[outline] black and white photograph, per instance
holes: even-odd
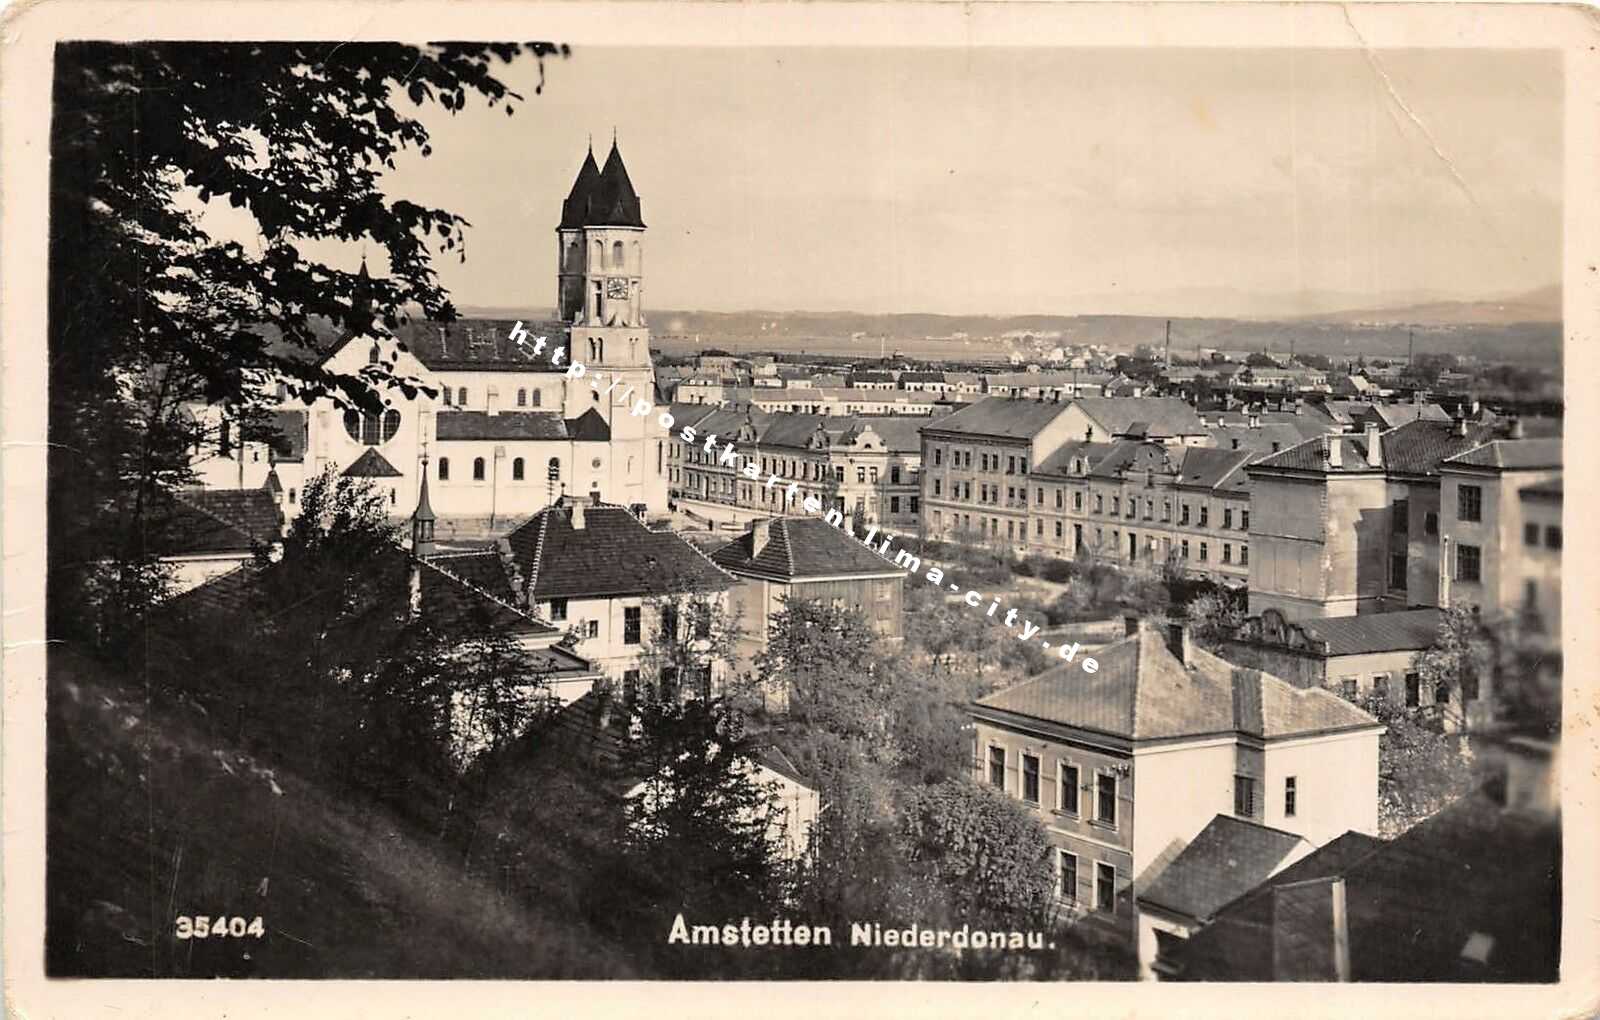
[[[1368,986],[1367,1013],[1401,1009],[1383,987],[1433,985],[1455,1015],[1542,1016],[1594,1007],[1593,795],[1562,792],[1593,781],[1595,691],[1563,671],[1592,639],[1584,528],[1564,526],[1564,441],[1596,408],[1577,342],[1595,336],[1595,19],[1581,8],[1370,5],[780,4],[193,4],[62,5],[8,15],[7,46],[28,46],[6,83],[5,584],[7,968],[38,980],[6,997],[19,1016],[112,1015],[105,979],[164,999],[131,1015],[203,1014],[274,979],[367,982],[340,995],[398,996],[379,1015],[475,1014],[475,987],[521,981],[620,989],[675,1011],[758,982],[747,999],[832,1015],[886,1012],[895,989],[972,993],[967,1010],[1061,1014],[1083,993],[1125,995],[1117,1015],[1157,1015],[1249,982],[1268,1013],[1325,1015],[1337,986]],[[425,1013],[387,982],[443,982]]]

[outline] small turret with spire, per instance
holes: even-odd
[[[436,516],[430,505],[428,486],[428,458],[425,453],[421,460],[422,476],[418,504],[411,518],[412,557],[424,560],[435,552],[435,532]]]

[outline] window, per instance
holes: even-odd
[[[1424,531],[1427,536],[1436,536],[1438,533],[1438,514],[1431,511],[1424,514]]]
[[[989,752],[989,781],[991,785],[1003,790],[1005,786],[1006,753],[1003,747],[990,747]]]
[[[1562,547],[1562,529],[1558,526],[1551,526],[1545,527],[1545,544],[1548,549],[1555,550],[1560,550]]]
[[[1297,781],[1295,776],[1290,776],[1285,779],[1284,817],[1296,817],[1296,796],[1297,792],[1296,785]]]
[[[343,418],[344,427],[351,439],[368,446],[375,446],[386,443],[394,437],[400,425],[400,413],[393,409],[386,410],[381,416],[359,412],[353,409],[345,411]]]
[[[556,481],[560,479],[561,475],[560,463],[558,458],[553,457],[549,459],[547,469],[547,478],[551,481]]]
[[[1481,575],[1481,552],[1479,547],[1465,544],[1458,546],[1456,580],[1470,582],[1479,582]]]
[[[933,462],[935,467],[942,466],[943,460],[943,451],[942,447],[933,447]]]
[[[1239,561],[1241,565],[1249,565],[1248,547],[1245,545],[1239,545]]]
[[[440,481],[448,481],[449,477],[450,465],[448,457],[440,457],[438,464],[438,477]]]
[[[1115,913],[1115,892],[1116,870],[1113,864],[1097,863],[1096,868],[1096,909],[1101,912],[1108,913]]]
[[[897,485],[901,483],[901,469],[899,465],[892,465],[890,469],[890,483]]]
[[[1208,543],[1202,541],[1199,545],[1199,560],[1202,562],[1208,562]]]
[[[1481,509],[1482,495],[1480,486],[1460,485],[1458,489],[1458,520],[1476,522],[1481,520]]]
[[[1098,514],[1103,511],[1103,495],[1096,493],[1094,499],[1094,513]]]
[[[550,605],[550,617],[553,622],[567,621],[568,603],[566,599],[552,599]]]
[[[599,634],[599,620],[589,620],[587,621],[580,621],[579,629],[581,634],[586,631],[586,636],[591,639],[598,638]]]
[[[1227,564],[1232,562],[1232,546],[1225,542],[1222,547],[1222,563]]]
[[[1063,538],[1063,522],[1057,519],[1054,523],[1054,537],[1059,540]]]
[[[633,704],[637,699],[640,676],[640,670],[626,670],[623,676],[623,696],[625,704]]]
[[[1199,508],[1199,526],[1204,527],[1208,526],[1209,509],[1208,505],[1201,505]]]
[[[624,263],[624,244],[620,241],[615,241],[612,247],[612,266],[618,268],[622,267]]]
[[[1414,708],[1420,706],[1420,678],[1419,674],[1413,672],[1405,674],[1405,706]]]
[[[1059,510],[1063,509],[1063,489],[1058,488],[1054,491],[1055,509]]]
[[[1341,696],[1352,702],[1356,701],[1359,695],[1359,687],[1357,679],[1350,677],[1345,677],[1340,680]]]
[[[1077,903],[1077,875],[1078,861],[1077,856],[1064,850],[1059,852],[1058,894],[1062,900],[1070,904]]]
[[[1254,813],[1254,778],[1236,774],[1234,781],[1234,812],[1236,816],[1243,818],[1252,818]]]
[[[1008,475],[1012,475],[1016,473],[1016,458],[1010,455],[1007,459],[1007,467],[1006,472]]]
[[[1036,537],[1042,537],[1044,530],[1044,521],[1040,518],[1036,518],[1035,522],[1036,524]]]
[[[1225,508],[1223,512],[1223,528],[1227,529],[1231,529],[1233,525],[1232,518],[1233,512],[1231,508]]]
[[[1189,541],[1185,539],[1181,541],[1181,557],[1184,559],[1188,559],[1190,555]]]
[[[457,392],[457,397],[456,404],[462,407],[466,407],[468,400],[468,390],[464,387],[460,387]]]
[[[473,481],[481,481],[485,479],[485,462],[483,458],[479,457],[474,459],[473,470]]]
[[[1019,458],[1019,466],[1021,474],[1026,474],[1028,471],[1028,463],[1026,455]]]
[[[1529,547],[1537,547],[1540,543],[1540,526],[1536,523],[1528,523],[1524,525],[1524,544]]]
[[[1120,496],[1113,496],[1111,501],[1112,505],[1111,513],[1117,516],[1120,512]]]
[[[866,471],[865,467],[857,467],[857,479],[858,483],[866,483]]]
[[[531,405],[534,407],[538,407],[542,406],[542,392],[538,389],[533,389],[531,392]]]
[[[288,490],[288,500],[289,504],[294,505],[296,502],[296,491],[293,487]]]
[[[1390,517],[1390,529],[1392,534],[1401,535],[1407,534],[1409,529],[1409,499],[1396,499],[1392,505]]]
[[[910,500],[909,511],[911,514],[915,514],[919,512],[919,504],[920,500],[918,496],[913,496],[908,499]]]
[[[1058,809],[1064,812],[1075,815],[1079,813],[1079,770],[1077,766],[1063,762],[1059,766]]]
[[[1407,555],[1404,549],[1390,553],[1390,575],[1389,584],[1391,588],[1403,590],[1407,587]]]
[[[630,645],[640,644],[641,636],[641,607],[625,607],[624,612],[624,643]]]
[[[710,606],[704,603],[696,603],[693,608],[694,632],[694,637],[700,639],[709,638],[711,633],[712,618],[712,611]]]
[[[1190,522],[1190,507],[1186,502],[1180,505],[1180,517],[1179,521],[1180,525],[1188,525]]]
[[[518,388],[516,398],[516,403],[518,407],[525,407],[527,400],[527,392],[525,388]]]
[[[1083,511],[1083,492],[1074,492],[1073,497],[1073,507],[1075,511]]]
[[[1249,510],[1241,510],[1241,516],[1240,529],[1247,531],[1249,530]]]
[[[879,480],[879,469],[875,466],[870,468],[869,479],[872,484],[877,484]]]
[[[1117,778],[1113,775],[1102,773],[1097,776],[1097,790],[1096,821],[1112,826],[1116,826],[1117,816]]]
[[[1039,804],[1039,777],[1040,759],[1036,756],[1023,753],[1021,757],[1022,771],[1022,779],[1021,796],[1025,801],[1035,804]]]
[[[525,463],[523,458],[519,457],[513,460],[512,471],[512,476],[514,481],[522,481],[525,477]]]
[[[896,496],[890,496],[890,512],[893,514],[900,514],[900,497]]]
[[[1043,506],[1045,502],[1045,491],[1041,488],[1036,488],[1036,506]]]

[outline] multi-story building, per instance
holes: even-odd
[[[357,475],[380,479],[397,517],[416,503],[424,457],[431,463],[434,502],[446,535],[452,527],[499,529],[552,503],[564,490],[661,513],[666,505],[665,434],[656,416],[630,414],[634,402],[655,397],[650,341],[641,298],[643,225],[639,201],[615,144],[602,170],[589,152],[562,209],[557,232],[557,321],[516,324],[504,321],[410,322],[391,332],[345,336],[321,354],[320,369],[355,377],[374,365],[423,384],[413,397],[386,390],[382,412],[344,410],[327,397],[308,406],[285,395],[278,410],[306,415],[302,447],[301,480],[281,480],[290,492],[303,486],[303,479],[328,469],[341,474],[365,460]],[[208,408],[195,413],[217,418],[218,457],[201,450],[203,483],[228,488],[258,488],[270,459],[253,446],[239,446],[222,409]],[[567,362],[584,364],[585,378],[568,376]],[[568,353],[559,364],[551,359],[558,349]],[[604,378],[604,389],[589,383]]]
[[[1495,439],[1519,439],[1527,430],[1554,431],[1552,424],[1485,419],[1444,422],[1421,418],[1384,433],[1370,420],[1364,433],[1317,437],[1248,465],[1253,497],[1252,556],[1249,585],[1252,616],[1273,607],[1289,618],[1346,615],[1449,603],[1449,587],[1455,574],[1474,575],[1471,554],[1464,568],[1452,552],[1447,571],[1441,573],[1441,520],[1448,514],[1472,513],[1471,496],[1458,495],[1466,474],[1489,470],[1469,463],[1452,468],[1452,496],[1465,505],[1442,503],[1442,464]],[[1519,470],[1524,484],[1558,472],[1558,466]],[[1548,462],[1559,455],[1559,445],[1547,445],[1531,458]],[[1510,605],[1520,593],[1495,589],[1496,605]],[[1499,546],[1504,555],[1520,556],[1521,542]],[[1477,538],[1482,521],[1460,521]],[[1482,542],[1478,542],[1478,574],[1481,578]]]
[[[1200,446],[1209,444],[1209,433],[1193,407],[1183,400],[1173,397],[1082,397],[1070,401],[1068,415],[1069,434],[1071,438],[1102,442],[1118,438],[1146,440],[1167,445]]]
[[[1045,459],[1031,475],[1029,550],[1063,559],[1089,554],[1116,562],[1155,568],[1168,563],[1193,575],[1231,583],[1244,583],[1249,565],[1250,492],[1243,468],[1255,455],[1251,450],[1224,450],[1123,440],[1109,443],[1070,442]]]
[[[1541,566],[1549,566],[1549,553],[1555,553],[1557,578],[1562,537],[1560,521],[1525,520],[1523,508],[1536,505],[1521,498],[1521,490],[1543,482],[1560,482],[1562,471],[1561,439],[1493,440],[1440,462],[1441,605],[1468,605],[1485,609],[1538,608],[1544,570],[1530,578],[1524,564],[1537,555]],[[1545,611],[1559,610],[1559,602],[1546,602]]]
[[[533,516],[500,541],[516,596],[526,609],[577,638],[573,652],[593,664],[598,671],[628,687],[639,682],[642,654],[664,623],[698,627],[709,618],[662,620],[662,614],[677,614],[683,601],[726,607],[726,593],[734,580],[692,545],[670,531],[652,531],[628,508],[580,499],[565,499]],[[677,678],[680,683],[706,689],[717,681],[725,664],[713,662],[706,676]]]
[[[1068,405],[997,397],[990,397],[926,424],[922,429],[923,527],[928,537],[947,538],[963,534],[1022,548],[1027,542],[1029,519],[1029,473],[1033,467],[1071,438]]]
[[[1061,904],[1072,916],[1130,944],[1138,942],[1145,963],[1154,957],[1156,919],[1141,918],[1135,901],[1162,873],[1167,864],[1220,814],[1301,836],[1315,848],[1350,830],[1376,833],[1378,808],[1378,738],[1384,728],[1366,712],[1322,689],[1302,689],[1258,670],[1237,667],[1194,645],[1181,625],[1160,633],[1130,621],[1128,637],[1098,651],[1094,673],[1074,661],[976,701],[969,710],[975,721],[974,776],[1021,800],[1045,826],[1052,849]]]
[[[738,661],[742,669],[766,646],[773,616],[783,610],[785,600],[815,599],[850,608],[861,615],[881,638],[898,641],[902,636],[902,608],[905,571],[826,521],[815,517],[781,517],[753,521],[746,534],[711,553],[712,560],[739,580],[728,595],[730,614],[739,623]]]
[[[1520,579],[1524,611],[1538,618],[1542,631],[1554,639],[1559,639],[1561,632],[1561,594],[1560,565],[1562,541],[1562,479],[1556,478],[1525,486],[1518,490],[1523,527]]]
[[[786,413],[764,414],[751,408],[709,410],[688,409],[676,424],[693,426],[700,437],[718,436],[719,450],[708,453],[702,445],[683,444],[669,455],[668,468],[675,497],[717,505],[718,512],[732,509],[735,520],[788,514],[812,494],[826,507],[836,507],[848,517],[860,516],[866,522],[906,531],[916,529],[920,512],[920,420],[900,417],[842,417]],[[757,464],[761,480],[752,480],[742,471],[747,463]],[[774,473],[786,482],[784,487],[766,485],[764,480]],[[785,490],[790,480],[801,488],[791,503]],[[734,455],[726,457],[719,447],[724,441],[735,444]]]

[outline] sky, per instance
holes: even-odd
[[[471,222],[466,265],[442,259],[440,275],[460,306],[543,307],[554,304],[555,223],[591,136],[602,161],[615,132],[647,222],[644,299],[654,309],[1265,316],[1507,296],[1560,282],[1562,78],[1559,53],[1470,50],[1409,51],[1112,49],[588,48],[546,63],[544,94],[531,95],[538,71],[531,58],[503,75],[529,98],[512,117],[480,107],[455,116],[431,110],[434,156],[406,160],[385,184],[393,193],[460,212]]]

